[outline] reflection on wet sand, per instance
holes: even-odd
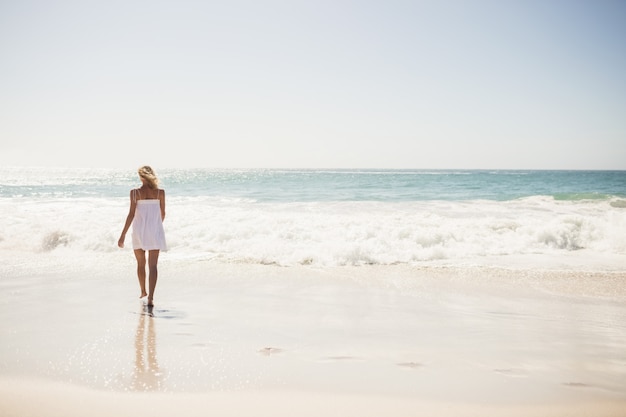
[[[155,322],[153,316],[153,307],[144,306],[139,315],[139,321],[135,337],[135,363],[131,387],[132,391],[157,391],[163,389],[163,374],[159,368],[157,359]]]

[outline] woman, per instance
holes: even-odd
[[[144,166],[137,170],[142,184],[141,188],[130,190],[130,209],[122,232],[118,242],[118,247],[123,248],[126,234],[131,224],[133,225],[132,238],[133,248],[137,263],[137,272],[141,293],[140,298],[148,296],[147,305],[153,307],[153,300],[157,279],[157,266],[160,250],[166,250],[164,231],[162,223],[165,217],[165,191],[158,188],[158,179],[150,166]],[[146,292],[146,250],[148,254],[149,278],[149,293]]]

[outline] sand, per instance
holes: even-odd
[[[0,416],[218,415],[303,416],[417,416],[626,416],[626,272],[616,271],[426,266],[377,266],[325,268],[230,264],[162,258],[154,310],[149,310],[138,300],[139,292],[131,258],[118,254],[102,256],[73,266],[49,253],[28,259],[5,255],[0,277]]]

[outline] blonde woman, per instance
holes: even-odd
[[[130,209],[122,232],[118,242],[118,247],[123,248],[126,234],[132,223],[132,241],[134,252],[137,262],[137,272],[141,293],[140,298],[148,297],[147,302],[148,306],[153,306],[154,293],[158,275],[157,266],[160,250],[166,250],[166,245],[163,224],[165,216],[165,191],[158,188],[158,179],[150,166],[143,166],[137,171],[142,184],[141,188],[130,190]],[[146,252],[148,252],[149,280],[149,291],[146,293]]]

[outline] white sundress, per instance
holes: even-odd
[[[136,208],[132,226],[132,242],[134,250],[140,249],[147,250],[167,250],[164,231],[161,214],[160,201],[157,196],[157,199],[146,199],[136,200]],[[135,200],[137,193],[135,191]]]

